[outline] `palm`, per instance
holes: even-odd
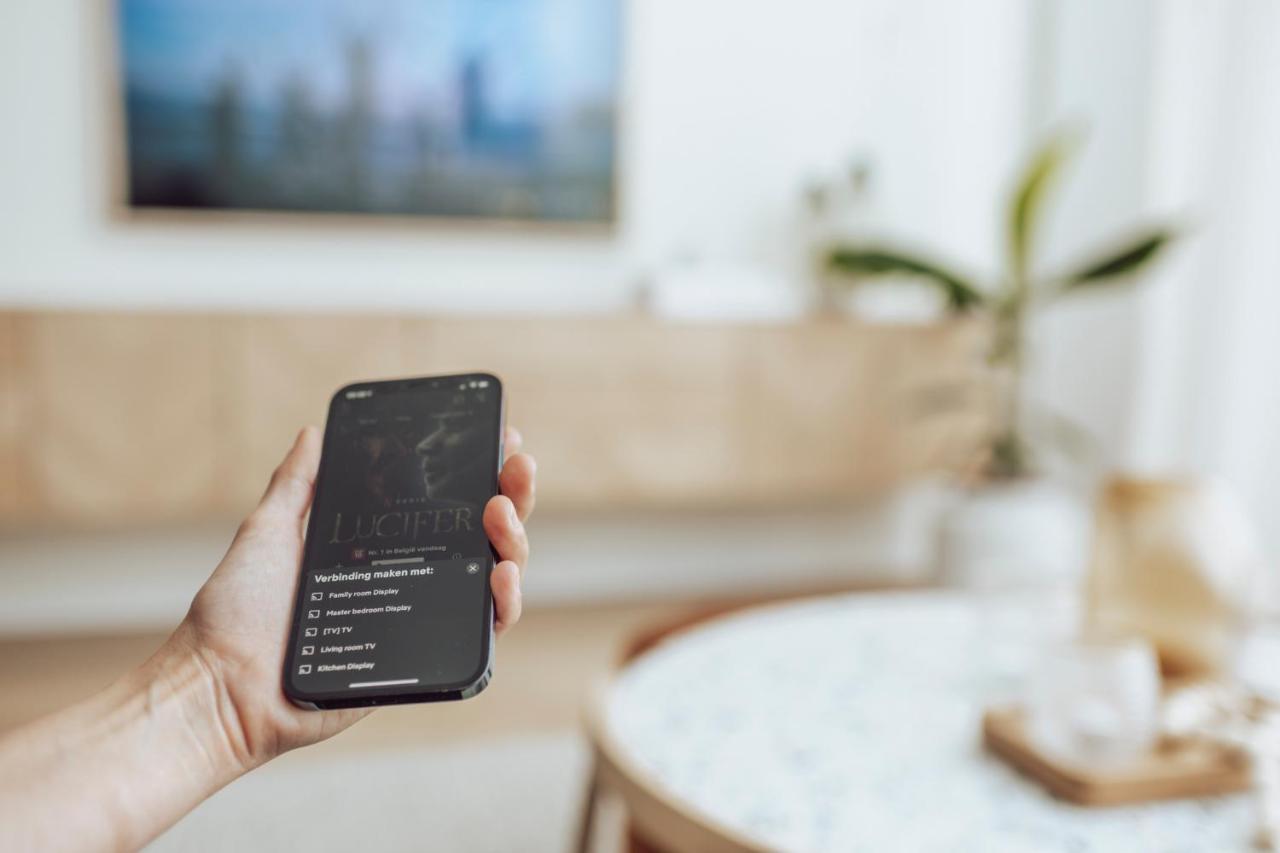
[[[244,526],[221,563],[196,597],[188,617],[201,642],[225,670],[223,681],[252,755],[270,755],[331,736],[368,714],[368,708],[318,712],[297,709],[282,695],[281,680],[293,598],[302,545],[301,530],[252,522]]]

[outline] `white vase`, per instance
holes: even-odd
[[[1087,565],[1089,516],[1082,498],[1048,478],[1030,478],[998,482],[962,492],[950,509],[943,513],[938,530],[938,575],[942,584],[974,591],[980,614],[974,628],[972,656],[977,689],[991,701],[1011,701],[1021,695],[1025,678],[1034,668],[1037,647],[1065,638],[1076,620],[1075,596],[1061,596],[1060,590],[1079,586]]]
[[[953,507],[941,518],[938,546],[938,575],[946,585],[993,591],[1026,589],[1077,583],[1083,575],[1087,562],[1089,534],[1089,514],[1080,496],[1049,478],[1030,477],[1016,480],[991,483],[963,492]]]

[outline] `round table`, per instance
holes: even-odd
[[[677,634],[633,661],[608,685],[597,704],[596,749],[625,781],[688,821],[696,831],[649,838],[690,849],[872,850],[917,851],[1213,851],[1246,849],[1254,815],[1249,796],[1236,796],[1091,810],[1055,800],[981,749],[980,716],[992,693],[992,662],[1001,660],[1001,632],[1035,632],[1056,621],[1020,599],[1001,605],[959,593],[918,592],[839,596],[753,609]],[[1010,648],[1032,648],[1035,636],[1023,635]]]

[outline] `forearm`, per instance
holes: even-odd
[[[91,699],[0,738],[0,850],[135,850],[162,832],[198,803],[244,771],[245,764],[219,710],[225,705],[211,672],[189,648],[175,639],[146,663]]]

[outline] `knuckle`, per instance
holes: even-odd
[[[273,472],[270,491],[277,493],[291,494],[296,492],[301,493],[309,489],[310,485],[306,480],[291,468],[282,465]]]

